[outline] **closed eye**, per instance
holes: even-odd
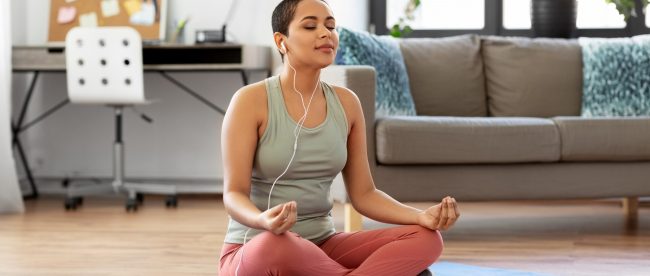
[[[316,29],[316,27],[304,27],[305,29],[312,30]],[[336,27],[331,27],[327,26],[326,28],[331,31],[332,30],[336,29],[334,28]]]

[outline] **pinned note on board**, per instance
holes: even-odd
[[[171,0],[37,0],[40,1],[47,1],[50,5],[48,23],[48,42],[59,42],[64,41],[67,33],[72,26],[82,26],[86,27],[93,26],[128,26],[135,27],[145,40],[164,40],[167,18],[167,8]],[[27,1],[25,0],[0,0],[1,1]]]
[[[79,25],[82,27],[97,27],[97,15],[95,12],[91,12],[89,13],[81,14],[79,17]]]
[[[131,15],[130,20],[131,24],[138,25],[153,25],[155,20],[155,8],[153,4],[146,2],[142,2],[140,11]]]
[[[124,1],[123,5],[128,15],[131,16],[141,10],[141,1],[139,0],[128,0]]]
[[[102,15],[105,17],[109,17],[113,16],[118,15],[120,11],[119,6],[118,0],[102,0],[101,5]]]
[[[58,11],[57,19],[57,23],[60,24],[66,24],[74,21],[76,14],[76,8],[72,6],[73,7],[60,7]]]

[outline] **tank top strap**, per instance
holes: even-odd
[[[267,94],[268,108],[268,112],[269,116],[267,126],[271,130],[275,130],[276,128],[275,124],[283,118],[283,99],[281,93],[280,81],[279,76],[273,76],[265,80]]]
[[[328,114],[337,124],[339,131],[342,135],[345,141],[347,140],[348,124],[347,118],[345,114],[345,111],[341,102],[333,87],[325,82],[321,82],[324,88],[325,93],[327,96],[327,107],[329,111]]]

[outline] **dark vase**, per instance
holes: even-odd
[[[576,21],[576,0],[532,0],[531,10],[532,30],[535,37],[570,38],[575,29]]]

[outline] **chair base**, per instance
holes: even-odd
[[[123,105],[114,105],[115,115],[115,138],[113,156],[113,180],[111,185],[101,184],[86,186],[81,186],[69,185],[68,180],[64,180],[64,184],[67,188],[67,196],[65,202],[65,206],[66,210],[74,210],[83,203],[83,195],[96,195],[110,193],[123,193],[127,194],[127,198],[125,207],[127,211],[136,211],[143,200],[142,194],[152,194],[167,195],[166,204],[167,207],[177,207],[177,194],[175,185],[170,185],[147,183],[134,183],[125,181],[124,172],[124,147],[122,139],[122,117]]]

